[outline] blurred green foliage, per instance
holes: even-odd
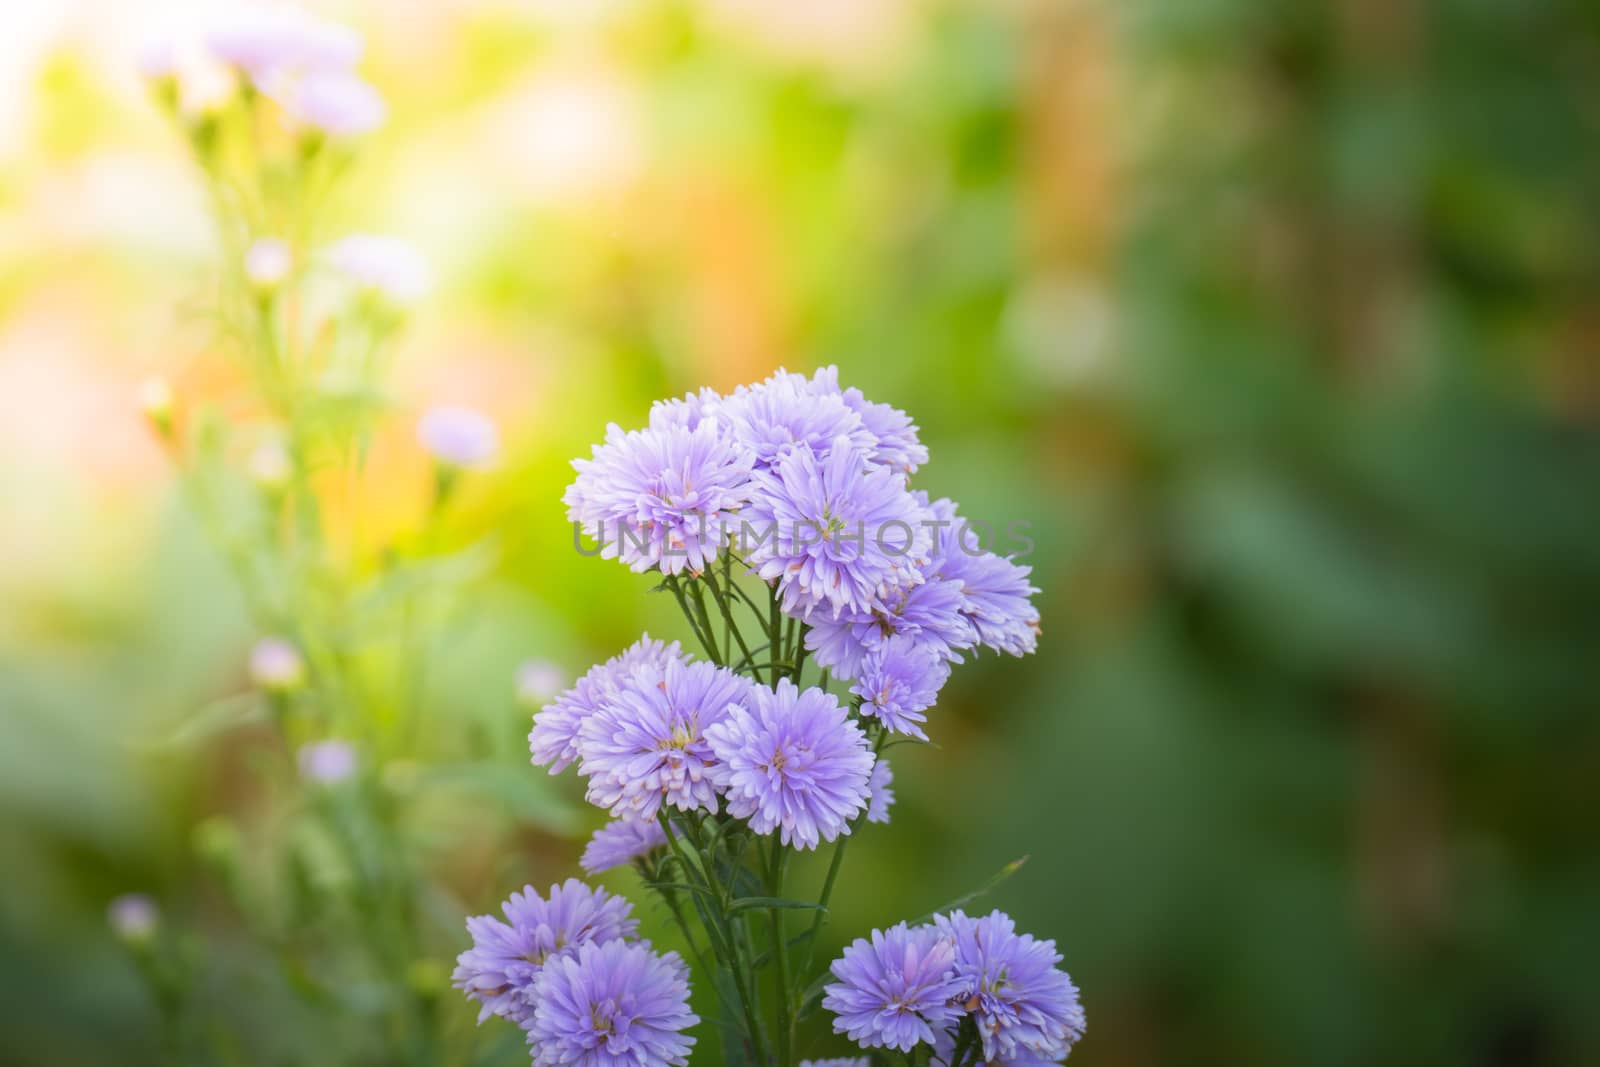
[[[827,932],[834,943],[956,897],[1020,854],[1032,861],[989,899],[1062,949],[1091,1019],[1073,1064],[1575,1065],[1600,1061],[1600,908],[1600,737],[1593,660],[1600,643],[1600,20],[1590,4],[1483,0],[989,4],[916,4],[897,38],[860,64],[780,54],[728,33],[699,4],[642,3],[581,34],[642,99],[643,177],[616,201],[498,200],[458,128],[510,85],[564,59],[573,34],[497,7],[463,10],[424,51],[431,77],[419,80],[378,33],[373,66],[396,117],[352,182],[351,223],[449,232],[446,290],[419,323],[413,356],[449,364],[458,320],[538,369],[528,424],[507,427],[516,455],[463,499],[452,534],[462,545],[497,531],[500,557],[429,658],[426,734],[413,756],[429,784],[405,816],[464,910],[483,911],[523,880],[546,884],[575,871],[576,839],[593,823],[569,780],[553,783],[525,766],[526,712],[511,699],[514,664],[534,654],[578,672],[648,630],[682,636],[637,575],[573,554],[558,499],[569,469],[610,420],[636,425],[655,396],[758,379],[776,364],[840,363],[843,379],[916,415],[934,457],[919,482],[978,516],[1032,521],[1046,638],[1029,661],[981,659],[957,671],[932,724],[937,745],[898,758],[896,822],[853,853]],[[18,596],[0,621],[1,1063],[157,1062],[156,1009],[103,923],[106,900],[132,888],[156,894],[207,972],[215,1022],[244,1063],[340,1063],[303,1028],[289,980],[262,972],[196,848],[217,816],[248,811],[249,731],[155,752],[145,743],[240,690],[248,630],[219,565],[174,497],[153,541]],[[72,56],[46,68],[41,158],[87,153],[120,135],[100,115],[141,109]],[[122,315],[160,251],[110,247],[88,268],[43,249],[32,271],[7,261],[0,309],[85,270],[118,277],[105,314]],[[484,1028],[472,1062],[520,1063],[516,1035]],[[0,176],[7,205],[50,176],[32,165]],[[501,770],[454,777],[454,753],[482,745]],[[438,1007],[465,1044],[472,1011],[446,990]]]

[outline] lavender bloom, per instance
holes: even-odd
[[[286,77],[300,72],[347,69],[355,64],[363,49],[363,41],[355,31],[294,9],[251,7],[230,13],[207,32],[206,42],[214,57],[246,74],[258,89],[267,90]]]
[[[358,760],[355,748],[348,741],[329,739],[304,745],[298,750],[297,761],[301,775],[306,781],[322,785],[333,785],[349,779],[357,770]]]
[[[966,605],[961,584],[929,573],[930,565],[918,568],[922,581],[893,595],[882,607],[870,612],[848,612],[833,620],[820,616],[810,619],[806,642],[816,661],[840,678],[853,679],[860,675],[865,658],[891,636],[900,635],[934,651],[945,660],[960,661],[959,651],[975,646],[978,636],[972,623],[961,611]]]
[[[614,699],[634,672],[643,666],[663,672],[669,662],[683,660],[678,642],[664,643],[644,634],[639,641],[605,663],[592,668],[569,690],[534,716],[529,741],[534,765],[550,765],[551,774],[557,773],[579,759],[578,736],[582,723],[604,704]]]
[[[845,1057],[843,1058],[833,1058],[818,1060],[804,1060],[800,1061],[799,1067],[870,1067],[870,1060],[865,1057]]]
[[[937,1031],[960,1016],[950,1002],[963,990],[955,975],[955,950],[950,940],[929,926],[910,928],[903,922],[885,931],[873,931],[870,940],[857,938],[829,968],[837,981],[826,986],[822,1006],[835,1013],[834,1032],[846,1034],[864,1048],[887,1047],[909,1052],[920,1043],[934,1043]]]
[[[838,367],[830,365],[816,371],[809,383],[811,391],[838,395],[849,409],[859,416],[873,443],[869,450],[873,461],[909,475],[928,460],[928,451],[920,442],[916,426],[905,412],[888,405],[867,400],[862,392],[854,387],[843,389],[838,385]]]
[[[935,925],[942,935],[955,943],[958,997],[976,1018],[985,1059],[1009,1062],[1036,1057],[1047,1061],[1063,1059],[1083,1033],[1086,1023],[1076,988],[1067,974],[1055,967],[1062,959],[1053,942],[1015,933],[1015,923],[999,910],[976,920],[957,910],[947,916],[935,916]]]
[[[676,426],[693,432],[704,421],[715,421],[719,418],[724,398],[714,390],[704,386],[698,393],[688,393],[684,397],[656,401],[652,405],[649,415],[649,427],[653,430],[664,430]]]
[[[757,468],[770,468],[802,444],[816,455],[825,455],[841,438],[867,455],[877,444],[857,413],[849,407],[835,389],[817,388],[806,377],[781,370],[755,386],[741,386],[720,406],[720,414],[736,438],[754,453]]]
[[[972,1067],[1055,1067],[1062,1060],[1059,1056],[1046,1058],[1024,1053],[1018,1056],[993,1059],[986,1058],[970,1065]],[[937,1035],[931,1060],[933,1064],[945,1067],[953,1063],[956,1046],[956,1030],[946,1029]]]
[[[729,708],[726,719],[705,729],[716,762],[710,772],[718,787],[725,791],[728,810],[735,817],[748,819],[753,830],[762,835],[779,828],[782,843],[800,849],[812,849],[849,831],[849,822],[866,804],[873,757],[863,733],[831,694],[815,687],[800,691],[791,680],[782,679],[775,691],[756,685],[746,706]]]
[[[374,88],[356,75],[342,71],[310,73],[287,89],[277,92],[275,96],[294,120],[335,138],[357,137],[378,128],[387,116],[386,103]]]
[[[874,823],[887,823],[889,819],[889,810],[896,798],[891,785],[893,781],[893,773],[887,760],[879,756],[874,765],[868,784],[869,793],[867,820]]]
[[[654,819],[663,805],[686,811],[698,809],[716,812],[717,800],[711,769],[714,758],[709,732],[737,706],[749,702],[760,687],[722,667],[703,662],[668,661],[664,670],[646,668],[634,672],[612,699],[583,721],[579,732],[580,774],[590,779],[586,799],[619,818]]]
[[[928,740],[921,724],[926,722],[925,710],[933,705],[950,672],[949,662],[936,649],[903,635],[894,635],[885,640],[865,656],[861,673],[850,691],[863,699],[861,714],[877,718],[890,731]]]
[[[252,649],[249,662],[249,672],[252,680],[259,688],[275,692],[283,692],[297,688],[304,682],[306,670],[304,660],[296,647],[286,639],[270,636],[258,641]]]
[[[155,934],[160,924],[160,911],[152,897],[141,893],[131,893],[118,896],[109,903],[107,910],[107,920],[113,932],[127,944],[136,945],[148,942]]]
[[[631,904],[624,898],[587,886],[573,878],[551,888],[547,901],[530,886],[512,896],[502,905],[506,923],[487,915],[468,918],[467,927],[474,945],[460,954],[452,980],[455,987],[482,1004],[478,1022],[497,1014],[524,1026],[534,1011],[528,995],[543,966],[554,956],[593,942],[607,942],[634,937],[638,923],[631,916]]]
[[[665,574],[698,573],[714,560],[727,539],[735,513],[748,499],[751,455],[711,421],[700,421],[691,429],[681,424],[624,433],[616,424],[609,425],[605,444],[593,447],[593,459],[572,461],[579,475],[563,496],[570,520],[581,525],[585,534],[601,542],[601,557],[619,559],[637,572],[657,567]]]
[[[700,1021],[690,1010],[687,969],[675,952],[658,955],[646,945],[611,941],[581,945],[576,952],[555,959],[540,972],[532,992],[533,1011],[526,1025],[534,1067],[685,1067],[694,1038],[681,1032]]]
[[[492,463],[499,451],[499,435],[495,423],[480,411],[465,406],[441,405],[428,409],[419,420],[417,428],[418,438],[423,448],[442,464],[466,469],[484,467]]]
[[[617,819],[594,833],[580,860],[581,867],[591,876],[625,865],[651,853],[667,844],[666,833],[657,820]]]
[[[360,287],[373,290],[395,305],[411,304],[422,298],[433,287],[432,273],[426,261],[416,249],[398,238],[377,235],[353,234],[342,239],[327,249],[326,258],[331,266]]]
[[[925,494],[917,494],[933,521],[940,523],[929,570],[931,577],[960,584],[962,595],[961,613],[973,627],[978,643],[1018,657],[1035,651],[1040,628],[1039,615],[1030,598],[1040,591],[1029,583],[1030,568],[982,549],[975,536],[960,517],[954,503],[946,498],[928,502]]]
[[[915,565],[930,545],[919,507],[907,491],[901,476],[881,467],[868,467],[863,454],[841,437],[826,456],[819,456],[807,445],[797,445],[770,470],[754,474],[752,500],[746,511],[760,541],[749,546],[747,560],[764,581],[777,582],[786,613],[808,619],[826,607],[835,620],[844,612],[868,614],[921,579]]]

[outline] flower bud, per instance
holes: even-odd
[[[305,666],[303,658],[297,648],[291,642],[279,637],[265,637],[256,643],[250,655],[249,670],[252,681],[261,688],[273,692],[286,692],[298,688],[305,681]]]
[[[292,265],[292,253],[287,243],[278,238],[269,237],[256,240],[246,252],[244,268],[246,276],[257,289],[266,292],[276,289],[289,275]]]
[[[292,475],[292,463],[287,449],[280,439],[270,438],[259,443],[252,451],[247,462],[248,475],[261,489],[269,493],[281,492],[287,485]]]
[[[538,708],[554,699],[567,685],[566,676],[558,666],[548,661],[531,660],[524,663],[518,668],[516,676],[516,692],[519,703],[532,708]]]
[[[300,748],[297,758],[298,765],[302,778],[307,782],[319,785],[333,785],[346,781],[354,775],[358,766],[358,756],[354,747],[348,741],[330,739],[306,744]]]
[[[499,436],[495,423],[482,413],[468,407],[445,405],[429,409],[419,420],[417,431],[421,446],[442,464],[450,467],[481,468],[492,463],[499,451]]]
[[[120,895],[111,901],[107,910],[108,923],[115,934],[128,945],[142,945],[148,943],[158,930],[160,922],[160,911],[151,896],[139,893]]]

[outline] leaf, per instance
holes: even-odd
[[[827,908],[818,903],[771,897],[741,897],[732,901],[728,910],[730,914],[753,909],[781,909],[814,910],[826,913]]]
[[[1031,856],[1025,855],[1004,866],[982,885],[976,889],[951,901],[929,913],[913,921],[910,925],[915,925],[930,921],[935,914],[948,913],[982,897],[1006,881],[1028,862]]]
[[[705,887],[684,882],[646,881],[645,886],[659,891],[668,890],[683,890],[703,894],[715,900],[719,899],[715,893]]]

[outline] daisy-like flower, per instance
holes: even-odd
[[[683,1032],[700,1021],[689,1008],[688,971],[676,953],[656,954],[648,945],[611,941],[582,945],[574,953],[557,958],[542,969],[532,991],[533,1010],[526,1026],[534,1067],[685,1067],[695,1039]]]
[[[946,498],[927,503],[925,495],[919,495],[938,530],[927,572],[933,578],[959,584],[962,592],[961,613],[972,625],[978,643],[1013,656],[1029,654],[1036,650],[1041,618],[1030,598],[1040,591],[1029,583],[1031,568],[982,549],[975,534],[961,518],[954,503]]]
[[[309,71],[340,70],[351,68],[363,54],[363,40],[354,30],[292,8],[249,6],[226,14],[208,29],[204,39],[213,56],[249,77],[257,89],[270,90],[285,77]]]
[[[869,781],[869,792],[867,820],[874,823],[887,823],[889,819],[889,810],[895,799],[895,793],[891,787],[893,780],[893,773],[887,760],[879,756],[875,763]]]
[[[831,365],[817,370],[808,384],[813,391],[837,394],[849,409],[858,415],[873,442],[869,452],[873,461],[909,475],[928,460],[928,451],[920,441],[916,426],[908,414],[887,404],[871,402],[858,388],[840,388],[837,367]]]
[[[755,472],[748,527],[740,530],[750,564],[763,580],[777,583],[786,614],[809,619],[814,614],[837,619],[846,612],[868,615],[920,580],[917,564],[931,546],[918,506],[899,475],[883,467],[869,466],[863,454],[841,437],[827,454],[819,457],[808,445],[797,445],[770,470]]]
[[[715,758],[708,733],[735,709],[751,701],[759,686],[727,669],[709,663],[672,660],[661,670],[647,668],[635,671],[611,698],[583,722],[578,733],[579,773],[589,779],[587,800],[619,818],[654,819],[663,805],[685,811],[699,809],[716,812],[718,798],[710,771]]]
[[[849,822],[867,803],[868,785],[874,759],[864,735],[833,696],[816,687],[800,691],[791,680],[782,679],[775,691],[756,685],[746,706],[730,708],[725,719],[705,730],[715,761],[710,771],[718,787],[724,791],[730,814],[748,820],[754,832],[764,835],[778,829],[782,843],[800,849],[812,849],[849,831]]]
[[[848,612],[833,620],[819,615],[810,619],[805,643],[817,662],[842,679],[858,678],[865,658],[891,636],[900,635],[936,652],[944,660],[959,661],[959,652],[977,644],[977,634],[969,618],[961,612],[966,605],[960,583],[930,573],[930,566],[919,567],[922,581],[891,596],[882,607],[870,612]]]
[[[897,634],[886,639],[865,656],[861,672],[851,691],[862,698],[861,714],[876,718],[893,732],[927,740],[922,724],[926,722],[925,710],[932,706],[950,674],[949,662],[934,648],[917,642],[914,638]]]
[[[579,862],[585,872],[592,876],[617,867],[624,866],[667,845],[666,833],[658,821],[637,819],[616,819],[594,833]]]
[[[328,739],[306,744],[300,748],[297,754],[297,762],[301,775],[306,781],[321,785],[334,785],[347,780],[355,774],[359,762],[356,750],[347,740]]]
[[[826,986],[822,1006],[835,1013],[834,1032],[846,1034],[864,1048],[886,1047],[908,1052],[921,1043],[934,1044],[938,1031],[959,1017],[959,1009],[950,1003],[963,989],[955,976],[955,949],[949,938],[928,926],[910,928],[903,922],[885,931],[874,930],[869,939],[856,939],[829,968],[837,981]]]
[[[428,409],[417,422],[418,443],[439,462],[448,466],[469,469],[483,468],[491,464],[499,452],[499,436],[497,426],[488,416],[473,408],[456,405],[440,405]]]
[[[726,400],[719,393],[708,387],[704,387],[696,393],[690,393],[681,398],[671,398],[654,402],[649,412],[649,427],[657,431],[677,426],[693,432],[703,421],[716,421]]]
[[[295,122],[335,138],[350,138],[368,133],[382,125],[387,116],[387,106],[375,88],[349,71],[320,71],[309,74],[274,92],[275,98]]]
[[[600,556],[619,559],[638,572],[658,567],[665,574],[698,573],[713,561],[726,542],[736,513],[746,502],[750,487],[751,457],[749,451],[735,441],[713,421],[702,420],[691,429],[679,423],[629,432],[610,424],[605,444],[593,447],[593,459],[572,461],[579,475],[563,494],[569,518],[601,545]]]
[[[578,734],[583,722],[616,696],[633,673],[643,666],[663,672],[669,662],[684,660],[677,641],[666,643],[644,635],[636,643],[604,663],[591,668],[572,688],[534,715],[529,740],[534,765],[549,765],[551,773],[557,773],[579,759]]]
[[[805,376],[780,370],[764,381],[752,386],[741,386],[719,406],[719,414],[737,439],[754,453],[757,468],[769,469],[802,444],[816,455],[824,455],[842,439],[865,454],[876,448],[876,442],[857,413],[847,405],[837,389],[817,388]]]
[[[1048,1061],[1063,1059],[1083,1033],[1087,1022],[1071,977],[1055,966],[1062,960],[1052,941],[1016,934],[1014,921],[998,910],[983,918],[971,918],[959,910],[934,919],[940,934],[955,943],[958,996],[961,1005],[975,1016],[985,1059],[1011,1062],[1032,1057]]]
[[[552,887],[547,900],[529,886],[514,894],[502,905],[506,922],[489,915],[468,918],[467,927],[474,945],[459,955],[452,984],[482,1005],[478,1022],[497,1014],[523,1025],[534,1009],[528,995],[538,974],[553,956],[593,942],[607,942],[634,937],[638,923],[631,916],[631,904],[624,898],[587,886],[573,878]]]
[[[273,692],[285,692],[299,687],[304,682],[306,675],[305,661],[298,649],[292,642],[280,637],[268,636],[259,640],[252,648],[249,661],[249,671],[252,681],[261,688]]]
[[[353,234],[335,243],[325,253],[328,263],[357,286],[377,293],[392,304],[399,306],[415,303],[428,293],[433,284],[432,272],[427,262],[414,247],[402,240],[390,236]]]
[[[1061,1061],[1061,1057],[1048,1058],[1024,1053],[1017,1056],[992,1059],[987,1058],[971,1063],[971,1067],[1056,1067]],[[954,1061],[954,1055],[957,1045],[958,1029],[945,1029],[937,1035],[931,1060],[938,1067],[949,1067]]]

